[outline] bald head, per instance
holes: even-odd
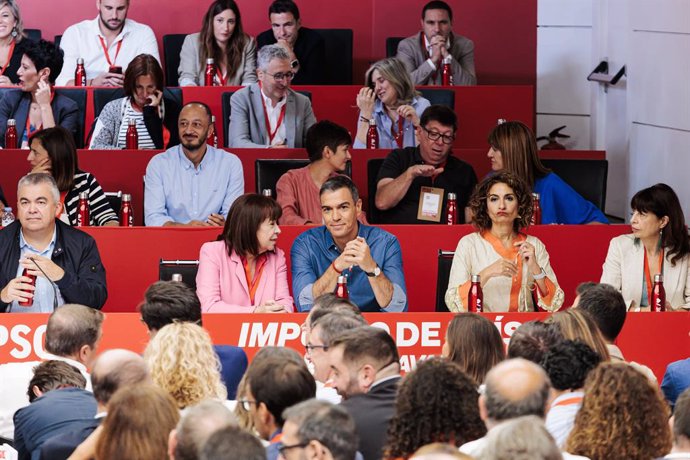
[[[93,367],[91,378],[94,396],[100,405],[106,406],[114,393],[121,388],[138,384],[145,382],[149,379],[149,374],[147,366],[143,358],[139,355],[129,350],[121,349],[111,349],[99,355]]]
[[[517,358],[504,361],[496,366],[486,376],[486,390],[481,402],[484,406],[486,418],[493,422],[498,422],[526,415],[535,415],[544,418],[550,387],[550,382],[545,372],[541,367],[530,361],[521,358]]]

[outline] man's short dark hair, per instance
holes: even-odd
[[[420,126],[426,128],[429,122],[435,121],[444,126],[448,127],[452,127],[454,134],[457,130],[458,125],[457,121],[457,117],[454,111],[450,108],[444,105],[434,104],[425,109],[420,119]]]
[[[268,12],[269,20],[271,14],[291,13],[294,17],[295,20],[300,20],[300,15],[299,10],[296,4],[291,0],[275,0],[269,7]]]
[[[266,451],[262,444],[256,437],[236,426],[227,426],[216,431],[210,436],[204,445],[200,455],[200,460],[230,460],[234,459],[251,460],[266,460]]]
[[[322,317],[317,320],[312,322],[312,332],[318,325],[320,329],[319,337],[325,346],[329,346],[332,341],[339,335],[349,330],[359,327],[368,325],[362,315],[356,315],[348,311],[344,312],[331,312]]]
[[[310,328],[322,317],[334,312],[350,312],[361,317],[362,313],[361,310],[350,300],[337,297],[334,293],[329,292],[321,295],[314,299],[314,303],[310,311],[308,318]]]
[[[353,203],[356,204],[359,199],[359,193],[357,188],[352,180],[348,177],[344,175],[338,175],[329,179],[322,185],[320,189],[319,196],[320,196],[327,192],[334,192],[343,188],[347,188],[350,192],[353,199]]]
[[[48,352],[54,355],[65,357],[77,355],[82,347],[86,345],[95,348],[101,334],[101,328],[104,317],[103,313],[95,309],[81,305],[73,304],[65,304],[53,312],[48,319],[45,338],[45,347]]]
[[[31,403],[38,398],[33,391],[34,385],[43,393],[60,388],[71,387],[84,389],[86,385],[86,379],[77,368],[63,361],[55,360],[49,360],[41,363],[34,368],[34,374],[30,381],[27,390],[27,394]]]
[[[41,39],[39,41],[25,40],[24,55],[31,60],[38,72],[44,68],[49,68],[50,72],[48,79],[52,86],[55,84],[56,79],[61,72],[64,60],[64,53],[62,49],[58,47],[52,42]]]
[[[581,309],[589,314],[607,341],[611,342],[615,341],[622,329],[625,321],[627,310],[625,302],[621,293],[612,286],[604,283],[600,283],[587,289],[581,294],[577,308]]]
[[[156,331],[168,324],[175,322],[190,322],[201,325],[201,305],[195,291],[184,283],[169,281],[159,281],[150,285],[144,294],[145,300],[139,307],[142,319],[149,330]]]
[[[558,326],[554,324],[549,324],[536,320],[525,322],[515,330],[509,342],[507,353],[507,358],[523,358],[538,364],[542,361],[544,355],[550,348],[563,339],[563,337]]]
[[[269,358],[254,367],[250,366],[247,372],[247,378],[250,390],[257,404],[264,403],[269,411],[274,417],[276,425],[282,427],[284,421],[281,415],[285,409],[302,401],[313,398],[316,392],[316,386],[314,378],[308,370],[304,362],[297,363],[280,359]]]
[[[396,344],[390,334],[381,328],[370,326],[363,326],[344,332],[336,337],[330,345],[331,349],[343,345],[343,360],[347,363],[356,363],[369,358],[375,361],[379,368],[394,362],[399,362],[399,356]]]
[[[597,285],[598,283],[590,281],[586,281],[588,282],[583,282],[579,284],[576,288],[576,295],[581,296],[584,292]]]
[[[440,0],[432,0],[426,4],[423,8],[421,18],[425,20],[425,15],[428,10],[434,10],[438,9],[447,11],[450,20],[452,21],[453,16],[451,7],[445,2]]]
[[[583,342],[570,340],[563,340],[550,348],[545,354],[541,364],[549,377],[553,388],[560,391],[571,390],[575,390],[583,388],[585,380],[590,371],[600,363],[602,358],[591,348]]]
[[[352,460],[356,455],[358,443],[358,438],[354,421],[350,414],[342,407],[327,402],[311,399],[300,403],[285,410],[283,417],[298,426],[297,437],[300,443],[308,443],[312,441],[318,441],[329,450],[334,460]]]
[[[327,147],[336,152],[337,148],[344,145],[349,147],[352,143],[352,139],[347,129],[337,124],[327,120],[322,120],[312,125],[307,132],[305,145],[310,161],[315,162],[323,158],[323,150]]]
[[[688,388],[684,391],[683,391],[676,401],[674,411],[673,434],[677,444],[680,437],[684,437],[688,440],[690,440],[690,388]]]

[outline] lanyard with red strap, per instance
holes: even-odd
[[[439,169],[440,168],[445,170],[446,165],[447,163],[447,159],[440,164],[436,166],[433,166],[437,169]],[[440,175],[438,174],[433,174],[431,177],[431,181],[433,186],[434,184],[435,179]]]
[[[255,300],[255,296],[267,259],[266,255],[262,254],[255,259],[255,271],[253,279],[251,275],[251,270],[247,260],[244,256],[241,259],[243,264],[248,287],[251,304],[253,305]]]
[[[575,396],[570,398],[564,399],[555,403],[552,407],[563,406],[567,406],[577,404],[582,402],[583,398],[582,396]]]
[[[113,66],[116,61],[118,56],[124,39],[122,39],[118,42],[114,59],[111,61],[109,54],[108,49],[105,42],[103,38],[99,34],[99,39],[103,49],[105,57],[108,63],[109,67]]]
[[[226,86],[227,80],[227,72],[225,76],[223,76],[222,70],[220,66],[216,65],[216,76],[219,80],[220,84],[220,86]]]
[[[15,48],[15,44],[16,44],[15,40],[12,40],[7,58],[6,64],[0,69],[0,75],[4,75],[4,74],[10,63]]]
[[[285,117],[286,109],[287,104],[284,104],[282,108],[278,119],[276,125],[275,130],[271,131],[270,122],[267,109],[265,102],[263,92],[261,98],[264,114],[266,127],[268,132],[269,140],[269,145],[272,145],[272,142],[276,135]],[[259,82],[259,89],[262,90],[262,86]]]
[[[400,115],[397,121],[397,125],[398,129],[396,134],[394,123],[391,127],[391,134],[393,138],[396,142],[399,148],[403,147],[403,140],[404,128],[403,130],[404,119]]]
[[[648,258],[646,248],[644,251],[644,271],[645,275],[647,292],[648,296],[648,303],[651,302],[652,297],[653,283],[650,272],[649,267]],[[664,252],[663,248],[660,249],[658,265],[659,269],[659,273],[662,273],[663,268]]]

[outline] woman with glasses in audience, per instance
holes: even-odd
[[[468,204],[474,216],[474,224],[478,231],[463,237],[459,242],[454,256],[445,301],[450,311],[468,311],[468,298],[472,275],[479,275],[483,293],[483,311],[533,311],[537,308],[550,311],[558,310],[563,304],[564,294],[551,267],[548,253],[543,243],[537,237],[526,235],[523,231],[529,224],[533,209],[532,198],[527,185],[515,175],[507,172],[500,172],[483,180],[476,188]]]
[[[181,107],[180,102],[164,89],[164,79],[162,69],[156,58],[147,54],[140,54],[131,61],[125,72],[123,86],[125,97],[113,100],[106,104],[97,118],[89,149],[126,149],[126,135],[130,120],[135,121],[138,137],[138,149],[166,149],[180,143],[177,122]]]
[[[421,115],[431,103],[417,92],[402,62],[395,58],[387,58],[374,63],[367,71],[365,77],[366,86],[359,91],[356,98],[357,105],[360,110],[356,137],[353,147],[357,149],[366,148],[367,144],[367,133],[371,120],[375,121],[378,134],[378,143],[380,149],[391,149],[416,146],[415,132],[414,128],[418,126]]]
[[[636,193],[631,200],[632,215],[631,222],[632,233],[616,237],[611,240],[608,252],[603,267],[601,282],[609,284],[621,291],[627,306],[635,310],[640,309],[649,311],[655,275],[662,274],[666,296],[666,308],[670,310],[690,309],[690,238],[683,211],[677,195],[669,185],[661,183],[644,189]]]
[[[30,142],[30,152],[27,159],[31,166],[31,173],[47,173],[53,176],[58,186],[63,207],[62,211],[58,218],[69,225],[76,226],[78,222],[78,216],[79,194],[86,192],[88,196],[88,202],[90,218],[90,222],[83,224],[93,226],[119,226],[118,216],[109,203],[99,183],[93,175],[79,169],[77,152],[71,135],[63,128],[58,126],[40,131],[33,135]]]
[[[23,23],[20,12],[19,6],[15,0],[0,0],[0,86],[11,86],[19,83],[19,77],[17,72],[21,64],[21,60],[26,46],[29,42],[24,35]]]
[[[256,40],[243,32],[240,10],[234,0],[216,0],[209,7],[202,21],[201,32],[187,35],[182,46],[178,71],[180,86],[204,86],[207,59],[213,58],[215,67],[215,75],[214,86],[243,86],[257,81],[256,74]]]
[[[201,248],[199,259],[199,266],[196,280],[197,292],[203,312],[220,313],[274,313],[294,311],[293,300],[289,292],[286,259],[283,251],[276,246],[280,231],[277,221],[282,213],[280,206],[272,198],[256,194],[246,194],[237,199],[232,205],[228,214],[223,232],[218,241],[206,243]]]
[[[498,124],[489,135],[488,140],[490,147],[487,155],[490,160],[492,171],[506,171],[515,174],[528,184],[530,191],[540,195],[541,218],[541,224],[593,224],[597,223],[606,224],[608,221],[601,210],[578,194],[574,189],[541,163],[538,154],[538,149],[534,135],[526,125],[518,121],[509,121]]]
[[[44,40],[37,42],[27,40],[21,60],[21,64],[17,72],[20,88],[6,92],[0,101],[0,145],[5,149],[5,135],[8,119],[15,119],[19,148],[29,148],[29,138],[37,131],[59,125],[65,128],[75,137],[80,123],[77,103],[68,97],[54,92],[53,85],[63,66],[63,51],[52,43]]]

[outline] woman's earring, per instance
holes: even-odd
[[[12,30],[11,34],[13,38],[16,38],[18,34],[16,28],[16,27]]]

